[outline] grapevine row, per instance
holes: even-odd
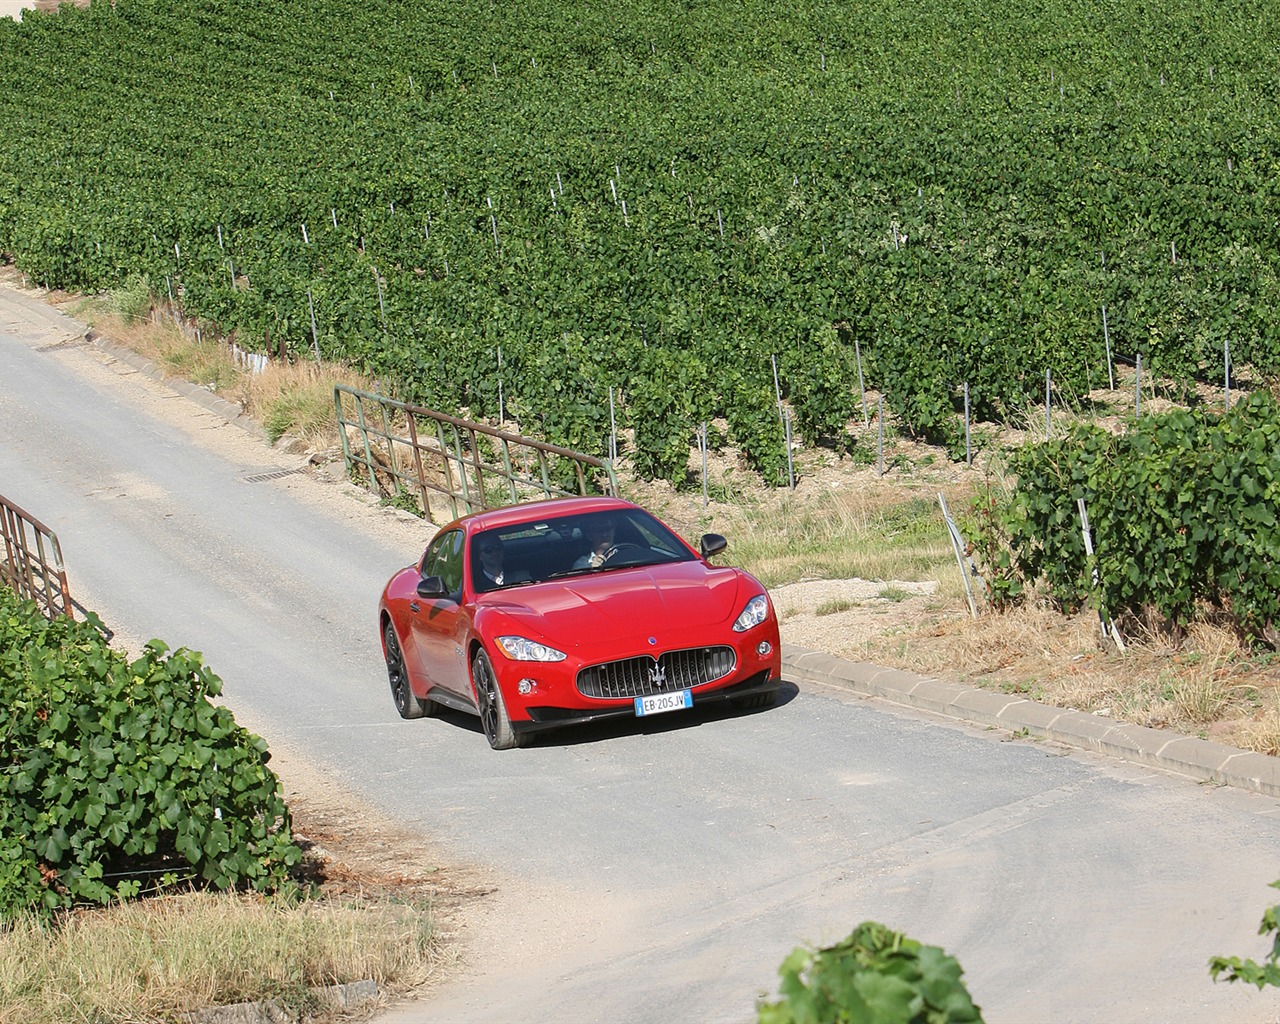
[[[807,442],[846,444],[858,393],[857,342],[865,376],[911,432],[955,440],[960,385],[967,382],[978,417],[1005,418],[1040,394],[1047,369],[1064,395],[1081,397],[1107,379],[1101,309],[1106,307],[1111,347],[1182,391],[1221,365],[1222,348],[1266,373],[1280,368],[1280,240],[1274,215],[1280,144],[1275,122],[1277,83],[1260,56],[1280,43],[1280,25],[1269,6],[1156,3],[1135,14],[1092,0],[1030,11],[1017,3],[842,6],[828,3],[711,5],[673,12],[623,0],[603,13],[580,3],[530,3],[498,16],[464,4],[303,0],[285,9],[225,0],[184,8],[148,0],[120,0],[1,26],[0,247],[38,284],[105,290],[138,273],[241,343],[350,360],[410,401],[492,417],[503,406],[556,443],[603,453],[613,387],[635,436],[634,465],[645,475],[680,476],[695,423],[722,417],[730,440],[775,481],[784,467],[776,385]]]

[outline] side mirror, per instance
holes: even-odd
[[[727,540],[724,536],[712,533],[708,533],[703,535],[700,540],[700,551],[701,555],[704,559],[709,558],[725,550],[727,546]]]
[[[416,589],[418,596],[428,599],[436,599],[449,596],[442,577],[433,575],[421,578]]]

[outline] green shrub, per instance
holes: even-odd
[[[1251,959],[1216,956],[1210,959],[1209,967],[1213,981],[1224,980],[1230,982],[1242,981],[1255,985],[1260,989],[1269,986],[1280,987],[1280,904],[1266,909],[1259,928],[1259,935],[1272,935],[1272,948],[1262,965]],[[1274,888],[1280,888],[1280,880],[1270,884]]]
[[[146,319],[151,310],[151,297],[150,282],[146,275],[133,272],[122,286],[111,291],[109,297],[109,304],[119,317],[128,322],[136,322]]]
[[[779,967],[781,999],[776,1003],[761,1002],[758,1008],[758,1024],[969,1024],[983,1019],[960,978],[963,972],[957,961],[938,947],[924,945],[878,923],[869,921],[858,925],[846,939],[817,951],[798,947]]]
[[[1247,636],[1269,636],[1280,621],[1280,481],[1274,469],[1280,460],[1280,407],[1267,393],[1256,393],[1223,414],[1181,411],[1141,418],[1118,436],[1095,426],[1078,426],[1067,437],[1019,449],[1009,461],[1018,486],[1006,495],[983,494],[975,501],[971,533],[997,600],[1015,601],[1031,586],[1041,585],[1059,605],[1072,610],[1092,599],[1111,616],[1156,612],[1175,628],[1185,627],[1205,607],[1226,611]],[[1090,561],[1084,548],[1078,500],[1085,500],[1096,557]]]
[[[646,479],[659,478],[669,480],[677,487],[683,485],[689,475],[689,463],[695,425],[709,416],[712,376],[707,366],[695,356],[664,349],[645,349],[640,362],[639,380],[644,381],[628,396],[635,435],[633,465],[637,474]]]
[[[199,880],[218,888],[276,888],[300,858],[277,776],[268,768],[265,742],[237,725],[229,711],[210,702],[220,691],[220,682],[195,653],[152,640],[133,662],[106,644],[96,615],[84,624],[63,618],[47,621],[34,606],[0,587],[0,703],[7,711],[0,723],[0,918],[31,908],[47,911],[81,902],[130,898],[155,881]]]

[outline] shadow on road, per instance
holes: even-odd
[[[621,716],[617,718],[577,725],[570,725],[537,733],[526,741],[530,747],[573,746],[604,742],[636,734],[657,735],[699,727],[726,719],[741,718],[780,711],[792,702],[800,691],[795,684],[783,681],[775,704],[766,707],[745,709],[735,707],[727,700],[693,706],[690,710],[643,718]],[[450,709],[441,709],[435,717],[437,721],[474,733],[484,742],[479,717]]]

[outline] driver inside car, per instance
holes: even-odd
[[[585,530],[590,550],[577,558],[573,564],[573,569],[596,568],[603,564],[614,546],[615,525],[612,516],[596,516],[588,521]]]

